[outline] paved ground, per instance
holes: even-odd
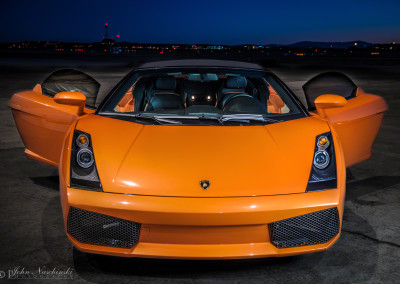
[[[224,261],[193,261],[130,259],[88,256],[73,249],[64,234],[59,199],[57,170],[48,166],[39,164],[24,157],[22,144],[13,123],[7,104],[12,94],[18,91],[30,88],[56,67],[67,66],[78,67],[98,79],[102,85],[101,93],[105,94],[109,88],[130,70],[129,64],[125,64],[121,59],[115,62],[109,60],[105,63],[89,60],[53,59],[49,60],[39,59],[14,58],[0,60],[0,274],[18,267],[33,271],[45,266],[49,269],[73,269],[73,278],[78,283],[101,283],[148,282],[212,283],[219,282],[242,283],[262,282],[269,283],[328,283],[333,282],[346,283],[394,283],[400,281],[399,261],[400,257],[400,118],[400,66],[389,62],[369,61],[355,63],[332,61],[327,65],[321,62],[275,65],[271,68],[302,98],[301,85],[311,77],[323,71],[336,70],[345,72],[367,91],[382,95],[390,106],[374,147],[372,159],[349,169],[347,187],[346,206],[341,239],[328,252],[286,258]],[[8,282],[7,276],[2,281]]]

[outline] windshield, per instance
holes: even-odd
[[[230,69],[226,70],[215,68],[181,68],[167,69],[146,70],[138,71],[127,76],[109,96],[99,110],[97,114],[116,117],[127,120],[134,120],[139,123],[148,124],[229,124],[235,123],[246,124],[263,124],[297,118],[306,116],[304,112],[282,84],[275,79],[273,75],[267,72]]]

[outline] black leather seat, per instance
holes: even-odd
[[[223,108],[226,103],[230,98],[236,94],[241,93],[246,94],[247,79],[243,76],[232,76],[227,78],[226,85],[225,87],[221,89],[218,95],[219,103],[219,105]]]
[[[147,96],[147,104],[144,111],[151,111],[165,109],[183,109],[184,107],[182,100],[179,94],[176,93],[176,82],[175,78],[171,77],[161,77],[157,78],[153,89],[149,90]]]

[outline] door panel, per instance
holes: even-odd
[[[99,91],[100,85],[95,79],[88,75],[80,71],[73,69],[60,69],[50,74],[41,84],[42,93],[51,97],[54,97],[55,94],[66,91],[74,91],[83,93],[86,97],[86,106],[90,108],[95,108],[97,96]]]
[[[42,94],[36,90],[18,93],[13,96],[9,105],[11,109],[17,129],[26,148],[25,152],[28,157],[57,167],[59,162],[61,150],[63,143],[64,137],[68,129],[77,118],[77,106],[62,105],[55,102],[51,97]],[[84,113],[94,113],[94,110],[85,108]]]
[[[48,76],[42,83],[35,86],[33,90],[14,94],[9,105],[12,111],[13,117],[22,140],[26,148],[24,153],[30,158],[58,167],[61,151],[63,145],[64,137],[69,128],[78,117],[78,107],[59,104],[53,100],[54,95],[60,92],[67,91],[75,91],[83,93],[86,97],[86,106],[84,109],[84,115],[94,113],[94,108],[100,85],[97,81],[88,75],[80,71],[72,69],[59,69]]]
[[[371,149],[378,133],[382,122],[384,113],[387,109],[387,106],[383,98],[375,95],[365,93],[358,87],[356,97],[349,99],[346,106],[337,108],[325,109],[326,119],[332,124],[338,135],[341,142],[344,154],[346,166],[348,167],[368,159],[371,157]]]
[[[332,124],[338,135],[342,145],[344,154],[345,162],[347,167],[363,161],[371,157],[371,149],[378,133],[383,119],[383,113],[387,110],[387,106],[383,98],[375,95],[365,93],[362,89],[357,87],[353,81],[344,74],[336,72],[327,72],[314,77],[306,83],[303,87],[309,110],[314,112],[315,108],[314,100],[319,96],[325,94],[333,94],[345,97],[347,101],[347,105],[343,107],[326,109],[325,110],[326,119]]]

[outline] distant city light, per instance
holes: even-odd
[[[55,41],[24,41],[7,44],[0,44],[0,50],[30,50],[50,52],[63,52],[68,53],[72,52],[87,53],[101,53],[105,52],[115,54],[126,54],[139,55],[147,53],[159,54],[172,53],[179,54],[183,52],[189,52],[207,55],[207,54],[220,53],[225,55],[246,54],[257,56],[257,54],[264,56],[275,56],[279,55],[288,56],[325,56],[329,55],[333,56],[342,55],[365,55],[374,56],[378,55],[391,56],[398,56],[400,49],[400,45],[394,41],[383,44],[375,44],[363,42],[358,43],[354,41],[339,45],[335,43],[326,43],[325,47],[319,47],[309,44],[292,49],[294,47],[281,45],[272,46],[254,45],[239,45],[235,46],[204,44],[144,44],[138,45],[128,42],[124,37],[124,42],[119,41],[117,42],[111,37],[109,37],[109,24],[105,23],[104,29],[105,33],[100,42],[85,43],[79,42],[74,43]],[[120,39],[120,34],[116,34],[115,38]],[[268,49],[268,52],[264,53],[264,49]]]

